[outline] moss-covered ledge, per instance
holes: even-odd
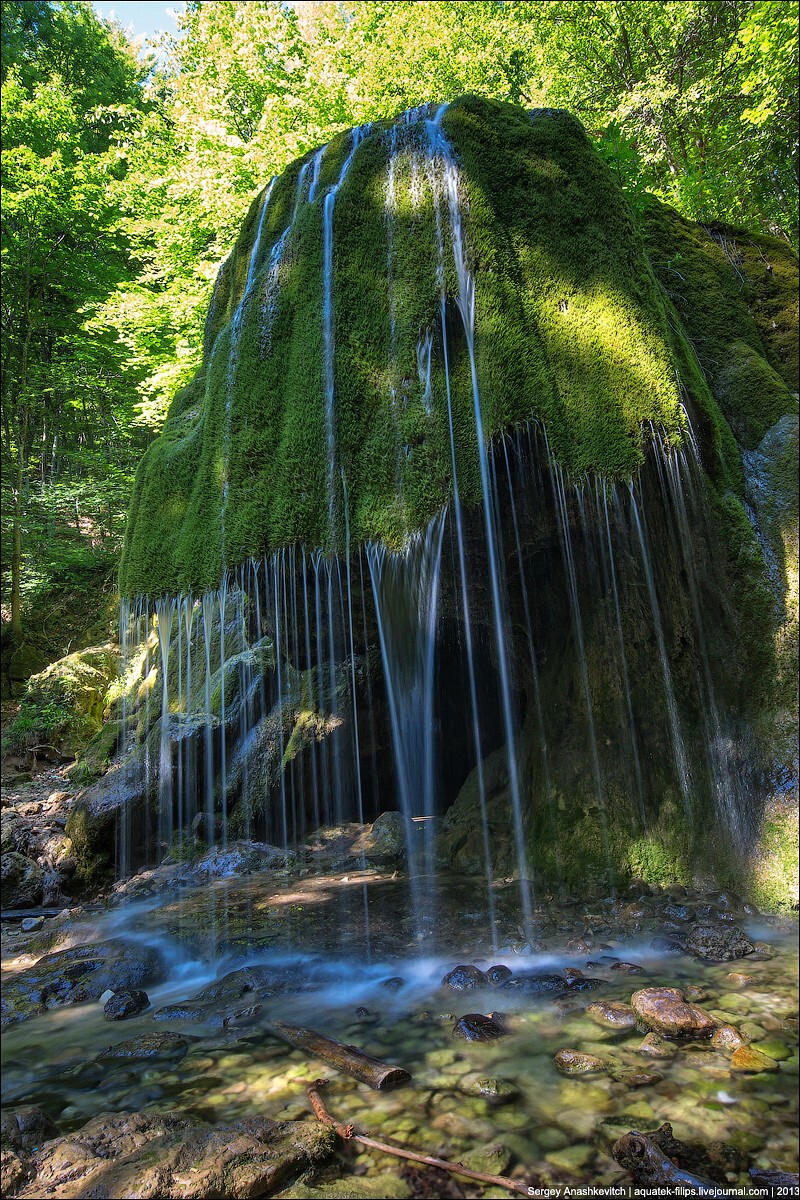
[[[642,464],[653,426],[677,443],[685,433],[684,401],[698,424],[704,454],[721,485],[742,489],[736,450],[648,256],[640,229],[614,178],[575,117],[556,110],[534,112],[468,95],[449,105],[442,124],[459,166],[462,210],[476,290],[476,360],[485,439],[514,423],[536,418],[545,425],[554,457],[571,473],[630,478]],[[322,260],[323,198],[341,167],[350,141],[342,134],[324,152],[315,200],[297,187],[312,156],[293,164],[273,185],[265,212],[263,194],[255,200],[218,282],[208,318],[205,361],[195,380],[176,396],[161,436],[144,457],[135,484],[121,573],[123,595],[194,590],[217,584],[225,568],[285,544],[331,545],[325,427]],[[437,222],[427,166],[427,125],[374,126],[362,138],[336,199],[333,224],[334,428],[337,450],[336,505],[344,507],[338,469],[345,480],[351,540],[379,539],[396,548],[447,502],[452,489],[446,386],[437,276]],[[465,502],[478,500],[480,485],[469,358],[460,316],[447,206],[443,198],[448,353],[458,482]],[[234,322],[260,224],[251,297]],[[429,381],[418,351],[428,335],[432,347]],[[393,147],[393,202],[387,203],[387,179]]]

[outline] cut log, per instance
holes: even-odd
[[[386,1090],[410,1082],[411,1076],[406,1070],[383,1062],[351,1046],[347,1046],[309,1029],[278,1021],[271,1023],[270,1028],[278,1037],[338,1071],[348,1074],[376,1090]]]

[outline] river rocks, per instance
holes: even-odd
[[[512,971],[505,965],[500,964],[490,967],[486,974],[489,982],[494,985],[501,985],[512,976]]]
[[[656,1033],[648,1033],[637,1048],[638,1052],[652,1058],[669,1058],[674,1056],[677,1052],[677,1048],[673,1043],[666,1041]]]
[[[154,1020],[171,1022],[178,1021],[212,1025],[219,1028],[234,1028],[255,1022],[261,1014],[261,1005],[253,1003],[239,1004],[245,995],[249,1001],[263,1000],[274,994],[307,990],[310,986],[299,973],[301,965],[291,962],[279,968],[260,965],[250,965],[228,973],[208,985],[190,999],[161,1007],[153,1015]]]
[[[711,1039],[711,1044],[720,1049],[734,1051],[748,1044],[747,1040],[736,1027],[729,1025],[721,1025],[714,1033]]]
[[[143,1034],[109,1047],[98,1056],[101,1060],[118,1058],[129,1059],[146,1059],[155,1058],[178,1059],[184,1057],[188,1050],[190,1041],[198,1040],[173,1032],[157,1032]]]
[[[778,1070],[778,1064],[774,1059],[751,1046],[742,1046],[734,1052],[730,1065],[731,1071],[745,1073],[758,1073]]]
[[[512,1152],[507,1146],[499,1142],[495,1142],[484,1146],[477,1147],[461,1157],[460,1161],[471,1170],[497,1175],[502,1175],[507,1170],[512,1158]]]
[[[612,972],[617,972],[623,974],[644,974],[644,969],[637,964],[623,961],[617,961],[610,968]]]
[[[706,989],[698,985],[690,984],[684,986],[683,990],[685,999],[692,1002],[698,1003],[702,1003],[710,999],[710,994]]]
[[[682,992],[675,988],[665,987],[655,987],[640,990],[631,996],[631,1004],[640,1022],[648,1029],[669,1038],[702,1038],[711,1037],[718,1023],[708,1014],[696,1005],[686,1002]]]
[[[732,923],[703,924],[693,927],[685,942],[687,951],[701,958],[720,962],[741,958],[753,952],[754,945],[738,926]]]
[[[502,1019],[496,1013],[489,1016],[482,1014],[467,1014],[459,1019],[453,1028],[453,1036],[463,1041],[478,1042],[493,1040],[506,1035],[508,1031]]]
[[[496,1077],[488,1077],[475,1080],[468,1087],[469,1094],[480,1097],[487,1101],[491,1106],[496,1107],[514,1100],[519,1097],[519,1090],[509,1081]]]
[[[123,990],[112,994],[110,998],[105,1002],[103,1011],[105,1020],[122,1020],[137,1015],[149,1007],[149,999],[146,992],[138,990]]]
[[[562,992],[566,990],[568,986],[566,980],[561,976],[549,974],[513,976],[502,985],[504,989],[522,992],[528,994],[549,994]]]
[[[456,991],[467,990],[488,986],[488,979],[485,973],[475,966],[469,965],[459,965],[446,974],[442,981],[442,986]]]
[[[609,1074],[614,1081],[621,1083],[631,1089],[644,1086],[653,1086],[662,1081],[664,1075],[653,1071],[646,1071],[640,1068],[623,1066],[610,1069]]]
[[[670,955],[683,955],[685,952],[685,947],[683,943],[674,937],[659,935],[650,940],[650,948],[658,953]]]
[[[0,1141],[3,1147],[9,1147],[14,1150],[28,1151],[59,1135],[59,1129],[47,1116],[41,1108],[34,1106],[23,1106],[25,1107],[4,1109],[0,1118]]]
[[[636,1015],[632,1006],[621,1002],[614,1002],[594,1001],[586,1010],[587,1014],[597,1023],[609,1028],[622,1029],[631,1029],[635,1027],[636,1021]]]
[[[726,981],[732,986],[740,988],[747,988],[757,983],[755,976],[742,972],[731,972],[726,977]]]
[[[778,1061],[783,1061],[792,1057],[792,1052],[785,1043],[776,1038],[760,1041],[755,1045],[752,1048]]]
[[[554,1064],[560,1073],[567,1075],[578,1075],[594,1073],[601,1073],[607,1071],[607,1063],[595,1056],[578,1050],[565,1048],[557,1052],[553,1059]]]
[[[752,960],[761,961],[766,961],[775,957],[775,950],[768,943],[761,941],[755,941],[753,944],[753,949],[747,957]]]
[[[115,991],[137,989],[142,983],[159,982],[165,976],[165,963],[157,950],[142,943],[113,939],[106,942],[74,947],[46,955],[34,965],[15,974],[4,986],[2,1000],[2,1026],[23,1020],[52,1008],[98,999],[108,989]]]
[[[32,908],[42,901],[44,873],[37,863],[14,850],[3,854],[0,860],[0,883],[3,909]]]
[[[99,1196],[114,1200],[135,1195],[139,1197],[180,1196],[185,1200],[207,1200],[209,1196],[242,1197],[273,1194],[295,1176],[319,1163],[330,1154],[336,1135],[317,1122],[275,1122],[263,1117],[250,1117],[234,1123],[210,1128],[194,1119],[174,1113],[143,1113],[137,1114],[101,1114],[77,1132],[49,1143],[33,1157],[37,1177],[17,1194],[21,1200],[39,1200],[44,1195],[58,1195],[59,1200],[76,1200],[80,1197]]]

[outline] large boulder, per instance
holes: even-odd
[[[631,996],[631,1005],[640,1023],[649,1030],[664,1037],[672,1039],[697,1038],[710,1038],[718,1027],[718,1022],[697,1005],[687,1002],[679,989],[668,987],[653,987],[640,990]]]
[[[166,963],[157,950],[140,942],[129,942],[122,939],[112,939],[107,942],[69,948],[45,955],[36,964],[17,973],[4,984],[0,1020],[2,1026],[22,1021],[53,1008],[99,999],[107,991],[134,990],[146,983],[160,982],[166,975]]]
[[[333,1131],[316,1122],[277,1122],[258,1116],[211,1128],[195,1119],[175,1113],[101,1114],[75,1133],[46,1143],[32,1159],[36,1178],[16,1192],[20,1200],[41,1200],[42,1195],[56,1195],[64,1200],[103,1196],[107,1200],[136,1196],[140,1200],[179,1195],[184,1200],[205,1200],[209,1197],[250,1197],[272,1195],[299,1174],[313,1168],[331,1153],[335,1139]]]
[[[110,685],[118,677],[118,657],[115,647],[109,644],[76,652],[56,661],[30,677],[21,700],[20,711],[3,744],[17,753],[30,749],[47,750],[68,757],[76,756],[101,729]]]
[[[753,952],[756,947],[739,927],[730,922],[723,923],[695,925],[685,940],[686,949],[700,958],[716,961],[728,961],[741,958]]]

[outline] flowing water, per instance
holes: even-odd
[[[161,902],[132,903],[92,919],[91,938],[127,937],[157,949],[170,964],[166,981],[148,988],[151,1008],[121,1024],[104,1021],[100,1002],[58,1009],[4,1032],[3,1074],[6,1103],[37,1103],[67,1133],[101,1112],[176,1110],[216,1125],[253,1115],[302,1120],[310,1115],[303,1085],[319,1076],[332,1078],[325,1097],[332,1112],[376,1137],[457,1161],[477,1148],[500,1142],[504,1149],[501,1170],[540,1186],[627,1184],[609,1151],[615,1139],[632,1128],[649,1131],[669,1120],[677,1138],[707,1147],[714,1141],[725,1147],[720,1177],[731,1187],[749,1184],[748,1168],[796,1170],[797,1075],[796,936],[769,923],[749,923],[748,934],[770,939],[773,958],[714,964],[657,953],[642,932],[619,939],[607,927],[625,907],[548,909],[547,918],[565,928],[606,921],[605,942],[590,937],[592,949],[565,951],[562,932],[551,949],[535,954],[490,949],[481,931],[467,928],[464,903],[439,909],[451,949],[421,953],[393,936],[387,914],[403,903],[395,885],[383,880],[389,897],[375,908],[389,940],[370,964],[360,948],[334,956],[277,942],[246,957],[231,951],[198,953],[199,942],[174,940],[174,895]],[[737,1024],[774,1062],[770,1071],[748,1075],[731,1070],[731,1054],[706,1042],[668,1043],[657,1060],[643,1053],[641,1030],[607,1028],[585,1011],[591,1001],[624,1001],[638,988],[664,984],[703,989],[703,1008],[719,1020]],[[278,1040],[269,1026],[278,1018],[315,1029],[410,1072],[411,1084],[390,1092],[374,1092]],[[311,882],[295,876],[288,892],[259,876],[233,884],[222,880],[185,895],[185,905],[196,911],[195,932],[206,926],[213,902],[217,916],[231,908],[215,901],[214,890],[234,888],[240,906],[250,887],[251,911],[264,926],[272,903],[284,912],[283,922],[302,930],[315,896]],[[534,973],[559,976],[568,967],[606,980],[599,991],[536,997],[510,986],[488,985],[464,994],[442,987],[443,977],[457,962],[505,966],[512,982]],[[466,1043],[453,1036],[454,1024],[463,1014],[502,1010],[508,1035],[485,1043]],[[382,1196],[382,1173],[397,1169],[394,1161],[354,1148],[332,1168],[331,1178],[358,1173]],[[587,1075],[563,1076],[552,1059],[564,1047],[600,1058],[604,1068]],[[156,1033],[168,1039],[160,1052],[99,1058],[107,1047]],[[342,914],[334,895],[344,877],[320,879],[319,902],[326,891],[333,920]],[[87,916],[74,918],[73,940],[87,941]],[[189,998],[216,990],[216,1001],[192,1003]],[[709,897],[683,896],[680,902],[700,907]],[[655,914],[668,900],[656,897],[645,902]],[[250,970],[250,992],[233,985]],[[635,977],[614,967],[618,962],[638,968]],[[748,983],[734,981],[731,969],[748,975]]]

